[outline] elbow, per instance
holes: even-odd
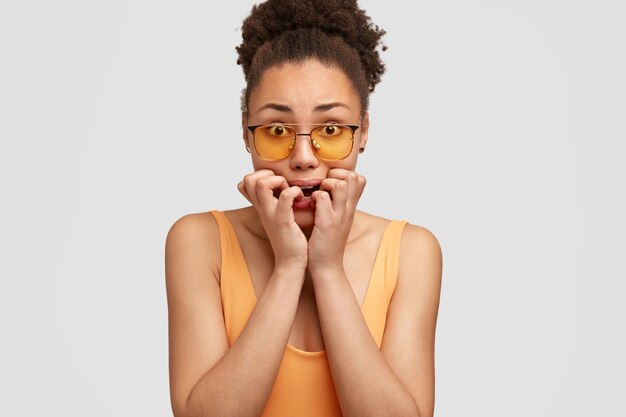
[[[185,398],[182,398],[178,401],[172,401],[172,407],[173,417],[210,417],[206,414],[205,414],[199,410],[195,409],[191,401],[192,397],[193,389]]]
[[[192,417],[192,415],[188,410],[185,403],[181,404],[172,403],[172,409],[173,417]]]
[[[388,417],[424,417],[428,416],[428,414],[421,412],[417,404],[413,401],[407,402],[401,404],[396,402],[395,407],[392,405],[388,405],[385,407],[377,407],[377,411],[370,415],[373,417],[375,416],[377,417],[381,416],[380,411],[381,408],[385,408],[388,412],[384,415]],[[429,416],[432,417],[432,414]]]
[[[425,417],[425,414],[422,414],[419,409],[419,408],[416,404],[412,404],[415,405],[405,414],[406,416],[415,417]]]
[[[173,417],[222,417],[235,415],[239,416],[243,414],[238,413],[230,407],[225,407],[225,404],[219,401],[215,401],[215,398],[210,398],[205,395],[201,402],[198,396],[194,394],[194,390],[186,399],[182,400],[176,405],[173,406]]]
[[[434,413],[434,411],[432,408],[428,409],[428,407],[422,407],[420,408],[415,402],[414,404],[415,408],[413,412],[414,413],[409,415],[413,416],[420,417],[433,417]]]
[[[407,406],[406,408],[397,414],[398,416],[407,417],[426,417],[429,415],[424,412],[422,412],[416,402],[412,400]],[[432,417],[432,413],[431,416],[429,417]]]

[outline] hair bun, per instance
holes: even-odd
[[[264,44],[272,41],[287,32],[309,28],[320,30],[329,35],[341,37],[345,42],[357,52],[365,72],[370,91],[379,83],[385,67],[380,58],[377,48],[380,43],[384,52],[388,48],[380,41],[385,31],[372,23],[370,17],[366,15],[365,11],[359,8],[356,0],[268,0],[260,4],[253,6],[250,14],[244,21],[242,27],[242,43],[236,49],[239,55],[237,63],[242,65],[244,74],[247,78],[255,53]]]

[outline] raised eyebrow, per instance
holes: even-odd
[[[347,104],[340,102],[332,102],[318,105],[314,107],[313,112],[318,113],[325,112],[337,107],[343,107],[349,110],[351,109]],[[259,112],[266,109],[271,109],[286,113],[293,113],[293,110],[289,106],[276,103],[267,103],[261,107],[258,111]]]
[[[274,103],[268,103],[264,105],[257,111],[260,112],[266,109],[271,109],[286,113],[293,113],[293,110],[289,107],[285,105]]]
[[[328,111],[336,107],[343,107],[349,110],[350,110],[350,107],[344,103],[340,102],[331,102],[333,103],[322,104],[318,105],[312,110],[317,113],[318,112],[323,112]]]

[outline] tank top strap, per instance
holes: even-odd
[[[215,218],[218,224],[220,235],[221,261],[220,284],[221,298],[225,324],[229,345],[233,344],[243,329],[256,303],[256,297],[251,283],[249,271],[234,229],[231,223],[223,212],[217,210],[209,211]]]
[[[400,246],[402,233],[404,227],[408,222],[404,220],[391,220],[386,229],[381,240],[377,256],[373,268],[365,300],[362,309],[363,315],[373,337],[380,349],[385,327],[388,308],[396,286],[399,263]]]
[[[396,287],[399,264],[400,247],[402,232],[408,221],[400,220],[395,220],[390,223],[388,231],[389,235],[386,242],[385,259],[385,292],[387,305],[389,304]]]

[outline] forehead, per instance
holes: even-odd
[[[343,108],[345,111],[358,112],[360,107],[359,98],[353,84],[341,69],[324,64],[316,60],[308,60],[301,63],[286,63],[277,67],[272,67],[265,71],[259,83],[250,96],[249,105],[250,112],[255,113],[269,102],[288,106],[295,113],[308,113],[321,104],[338,102],[345,103],[350,109]]]

